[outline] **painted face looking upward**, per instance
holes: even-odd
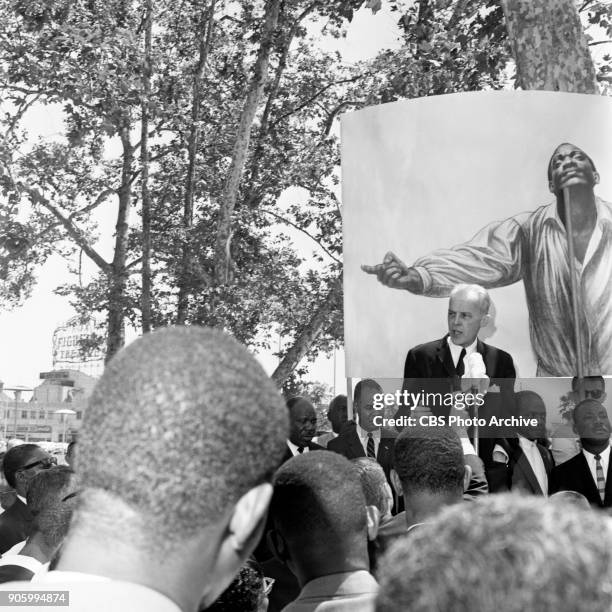
[[[596,170],[592,161],[586,153],[574,145],[569,143],[565,143],[556,148],[550,160],[548,174],[550,191],[556,195],[560,193],[565,188],[580,185],[586,185],[592,187],[599,182],[599,175]]]

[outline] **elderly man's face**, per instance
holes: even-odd
[[[481,327],[486,324],[486,313],[481,312],[480,302],[476,295],[467,291],[460,291],[452,296],[449,301],[448,318],[448,329],[451,340],[454,344],[464,347],[471,345],[476,338]]]
[[[300,399],[290,410],[290,431],[289,438],[292,443],[298,446],[306,446],[311,441],[315,434],[317,421],[315,410],[311,403],[304,399]]]
[[[607,412],[604,406],[595,400],[590,400],[577,407],[574,411],[574,429],[580,438],[598,441],[609,439],[611,428]]]
[[[549,188],[552,193],[559,194],[564,188],[579,185],[584,185],[593,186],[599,182],[599,176],[588,157],[582,150],[575,146],[570,144],[563,144],[556,149],[550,161],[551,177]]]

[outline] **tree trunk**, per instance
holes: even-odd
[[[237,199],[249,146],[251,129],[267,78],[269,58],[272,46],[274,32],[278,21],[281,0],[267,0],[261,42],[248,91],[240,118],[236,136],[230,165],[220,201],[220,208],[217,226],[215,250],[215,280],[220,285],[226,284],[229,279],[229,273],[231,265],[230,251],[231,231],[231,220]]]
[[[153,14],[152,0],[147,0],[145,22],[145,37],[142,82],[143,86],[140,154],[141,170],[142,224],[142,268],[141,309],[142,333],[148,333],[152,330],[151,317],[151,265],[150,261],[151,251],[151,206],[149,188],[149,174],[150,156],[148,142],[149,120],[150,115],[151,77],[151,41]]]
[[[131,182],[131,176],[133,159],[133,149],[130,139],[130,123],[129,118],[125,117],[120,132],[123,154],[121,185],[119,192],[119,202],[116,229],[114,256],[109,277],[108,330],[106,355],[105,362],[109,361],[123,346],[125,342],[125,325],[124,321],[125,303],[125,294],[127,279],[126,261],[128,244],[128,232],[129,228],[127,220],[132,197]]]
[[[338,308],[342,308],[342,273],[333,283],[328,293],[322,301],[310,320],[299,330],[293,343],[271,376],[272,380],[280,387],[306,355],[317,338],[325,329],[329,322],[329,315]]]
[[[573,0],[502,0],[508,34],[512,45],[517,68],[518,85],[524,89],[529,89],[598,94],[595,69],[575,4]]]
[[[179,273],[178,284],[177,324],[183,324],[187,321],[190,294],[192,285],[191,280],[192,257],[191,238],[191,231],[193,227],[193,206],[195,186],[195,172],[197,153],[200,135],[200,112],[202,95],[201,88],[201,82],[209,53],[214,24],[214,13],[216,0],[211,0],[210,6],[208,10],[208,20],[200,33],[199,56],[193,80],[192,93],[191,127],[188,139],[188,167],[185,184],[183,219],[183,227],[185,232],[181,266]]]

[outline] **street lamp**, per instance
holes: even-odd
[[[69,409],[62,409],[54,410],[54,414],[58,414],[61,415],[63,425],[63,429],[62,442],[66,443],[66,420],[69,415],[76,415],[76,411]]]

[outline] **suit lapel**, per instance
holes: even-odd
[[[476,351],[481,354],[485,365],[485,369],[488,376],[491,376],[495,370],[495,366],[494,359],[489,350],[487,345],[479,339],[477,339]]]
[[[542,491],[541,487],[530,463],[527,457],[519,445],[516,451],[517,457],[514,470],[519,469],[533,491],[536,492],[540,491],[543,495],[547,492]]]
[[[587,461],[582,451],[579,455],[580,459],[581,471],[583,475],[583,480],[585,488],[585,497],[590,500],[597,500],[598,505],[602,505],[601,499],[597,485],[594,479]],[[606,497],[608,496],[607,492],[608,482],[606,482]],[[609,468],[607,473],[610,473]]]
[[[436,351],[436,358],[441,364],[449,376],[452,377],[456,375],[456,372],[452,357],[447,341],[447,336],[445,336],[440,342]]]
[[[608,461],[608,468],[606,478],[605,491],[604,502],[604,506],[612,506],[612,451]]]
[[[351,431],[348,441],[349,451],[351,455],[351,458],[364,457],[366,456],[366,454],[357,433],[357,425]]]

